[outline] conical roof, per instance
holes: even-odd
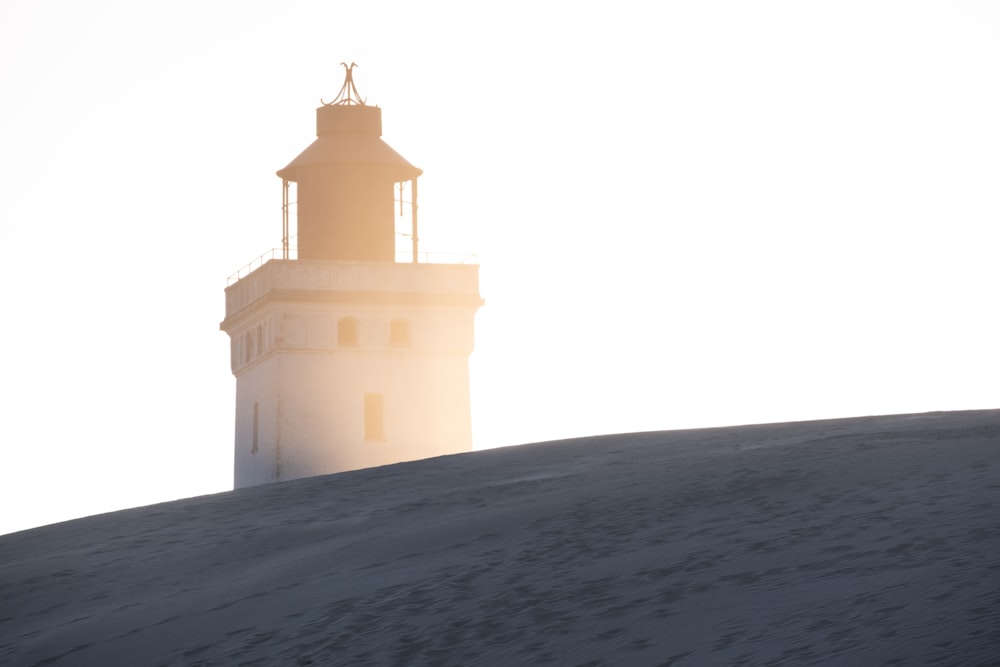
[[[364,165],[376,165],[385,167],[393,182],[410,180],[419,176],[423,172],[411,164],[381,139],[381,108],[359,104],[330,104],[317,108],[317,139],[277,174],[282,179],[296,182],[303,171],[325,166]]]

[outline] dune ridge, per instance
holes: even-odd
[[[0,663],[7,665],[413,665],[998,664],[1000,638],[1000,409],[614,435],[503,448],[247,489],[111,513],[0,536]]]

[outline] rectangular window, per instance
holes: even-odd
[[[338,321],[337,338],[337,345],[340,347],[359,347],[359,321],[353,318],[343,318]]]
[[[390,347],[396,349],[407,349],[411,347],[409,322],[402,319],[396,319],[391,321],[390,326]]]
[[[384,399],[382,394],[376,393],[367,393],[364,398],[364,412],[365,440],[384,440]]]
[[[251,453],[256,453],[258,450],[259,417],[259,403],[255,402],[253,406],[252,438],[252,444]]]

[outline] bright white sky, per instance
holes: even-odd
[[[1000,263],[994,246],[1000,213],[1000,8],[994,0],[691,1],[654,3],[170,2],[5,0],[0,6],[0,233],[4,311],[0,336],[0,533],[108,510],[231,489],[234,393],[226,335],[219,331],[226,276],[280,241],[280,181],[274,174],[312,141],[318,99],[334,97],[342,81],[341,60],[358,62],[354,77],[362,95],[382,108],[385,141],[426,172],[420,183],[423,250],[478,252],[485,306],[477,316],[477,348],[471,363],[476,448],[591,434],[900,412],[997,407]]]

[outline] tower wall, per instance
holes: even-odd
[[[302,259],[330,259],[376,261],[395,261],[394,206],[393,183],[382,167],[369,165],[361,167],[328,166],[307,171],[299,175],[297,211],[298,256]]]
[[[230,333],[237,386],[235,481],[237,487],[367,467],[472,450],[468,358],[473,348],[473,315],[482,302],[478,292],[478,267],[471,265],[398,264],[291,260],[270,262],[227,289],[227,318],[222,327]]]

